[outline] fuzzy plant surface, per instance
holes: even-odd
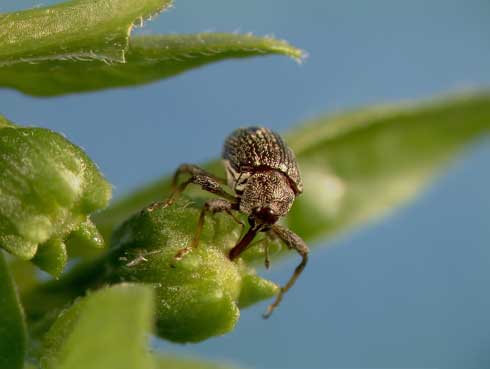
[[[169,196],[170,182],[168,175],[110,204],[111,186],[85,152],[61,135],[48,129],[16,125],[0,115],[0,310],[0,368],[94,369],[227,368],[232,366],[185,359],[151,351],[148,340],[151,335],[177,342],[198,342],[232,331],[239,319],[240,310],[278,294],[278,283],[261,278],[257,265],[263,262],[267,245],[275,268],[279,259],[292,254],[279,242],[260,237],[241,257],[232,262],[226,255],[246,230],[226,214],[207,215],[198,248],[176,263],[175,253],[188,245],[194,236],[199,212],[209,195],[194,187],[171,206],[149,212],[146,206]],[[412,200],[478,138],[490,133],[490,93],[483,92],[419,103],[368,108],[302,123],[284,137],[297,155],[304,182],[304,192],[283,222],[313,246],[380,218]],[[131,37],[132,28],[171,6],[170,0],[74,0],[65,3],[0,15],[0,87],[11,88],[33,96],[52,96],[148,83],[169,77],[203,65],[225,59],[279,54],[302,60],[302,51],[278,39],[231,34],[163,35]],[[218,176],[225,174],[219,159],[202,165]],[[38,268],[48,272],[53,278],[39,277]]]
[[[82,240],[79,245],[98,247],[103,247],[102,238],[89,218],[89,214],[108,205],[111,194],[111,186],[103,177],[95,165],[81,149],[72,144],[61,135],[48,129],[19,127],[0,117],[0,197],[0,247],[21,258],[31,260],[41,268],[56,277],[60,275],[68,259],[65,241],[71,237],[77,237]]]
[[[284,41],[268,37],[258,37],[250,35],[215,33],[139,36],[131,36],[132,27],[143,25],[144,21],[172,6],[172,0],[74,0],[52,6],[11,13],[0,14],[0,87],[11,88],[33,96],[53,96],[143,84],[171,77],[202,65],[227,59],[276,54],[288,56],[300,62],[304,56],[303,52]]]

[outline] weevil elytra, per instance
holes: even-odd
[[[291,249],[295,249],[302,258],[289,280],[281,289],[275,300],[264,314],[264,318],[268,318],[281,301],[284,295],[293,285],[307,264],[309,250],[304,241],[292,231],[276,223],[280,218],[288,213],[295,199],[303,191],[303,185],[295,155],[279,135],[266,128],[260,127],[249,127],[235,130],[225,141],[222,155],[226,171],[227,179],[221,179],[193,164],[182,164],[176,171],[173,178],[173,192],[166,201],[151,205],[148,210],[153,210],[158,207],[171,205],[189,184],[198,184],[204,190],[220,196],[207,201],[200,214],[194,238],[189,246],[180,250],[175,257],[178,261],[198,245],[206,213],[226,212],[241,224],[240,220],[232,213],[236,211],[247,215],[250,227],[245,234],[229,252],[229,260],[234,260],[249,247],[258,232],[267,232],[270,236],[279,238]],[[192,176],[178,185],[180,174],[188,174]],[[234,193],[233,195],[225,190],[223,186],[228,186]],[[266,253],[266,267],[269,263],[267,251]]]

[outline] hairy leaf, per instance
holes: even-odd
[[[153,294],[149,287],[135,285],[124,284],[100,290],[76,301],[70,308],[61,313],[45,337],[41,362],[42,369],[87,369],[106,369],[110,368],[127,369],[150,369],[155,367],[147,347],[148,333],[151,329],[153,306]]]
[[[353,227],[370,222],[408,202],[439,174],[462,149],[466,147],[476,138],[490,131],[490,95],[484,93],[451,98],[419,104],[407,104],[363,109],[354,112],[324,117],[300,126],[286,136],[287,141],[296,153],[304,181],[304,192],[296,201],[290,214],[286,219],[287,224],[307,241],[330,238]],[[96,217],[96,222],[105,235],[109,236],[114,226],[149,203],[168,196],[169,181],[166,177],[121,199]],[[251,248],[243,255],[249,258],[263,257],[263,247]],[[204,166],[217,174],[224,175],[220,162],[216,161]]]
[[[125,63],[109,63],[104,60],[93,60],[87,61],[71,58],[41,61],[34,63],[17,63],[0,67],[0,87],[10,87],[34,96],[51,96],[117,87],[140,85],[171,77],[191,69],[210,63],[232,58],[241,58],[261,55],[280,54],[300,60],[303,52],[282,41],[267,37],[257,37],[248,35],[203,33],[192,35],[140,36],[131,38],[125,56]]]
[[[66,249],[63,241],[72,233],[86,235],[92,231],[92,240],[85,241],[85,245],[95,245],[100,247],[100,243],[93,241],[99,235],[93,233],[95,228],[88,217],[90,213],[105,206],[108,202],[111,194],[111,187],[103,177],[96,166],[81,149],[72,144],[65,138],[59,134],[44,128],[26,128],[14,126],[3,119],[0,123],[0,246],[15,255],[27,260],[31,259],[44,270],[56,276],[60,274],[67,260]]]
[[[145,19],[171,5],[171,0],[74,0],[48,7],[43,7],[10,13],[0,14],[0,66],[22,63],[44,63],[50,60],[96,60],[108,62],[124,62],[129,35],[135,21]]]
[[[0,368],[19,369],[23,368],[24,359],[26,352],[26,332],[24,320],[24,316],[13,279],[10,274],[7,264],[4,259],[3,252],[0,250]]]

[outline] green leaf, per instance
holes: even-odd
[[[7,264],[4,259],[3,252],[0,250],[0,368],[18,369],[22,369],[26,352],[26,331],[23,312],[13,279],[10,274]]]
[[[296,153],[304,181],[304,192],[296,201],[286,223],[307,241],[331,238],[354,227],[368,223],[405,204],[423,190],[450,163],[453,158],[478,137],[490,132],[490,95],[486,93],[448,98],[426,103],[396,105],[362,109],[358,111],[320,118],[302,125],[286,136],[287,141]],[[166,177],[123,198],[96,216],[96,222],[105,236],[109,236],[113,228],[127,217],[150,203],[168,196],[169,179]],[[243,256],[250,259],[263,258],[263,248],[251,247]],[[217,174],[224,175],[220,161],[216,161],[203,166]]]
[[[285,42],[268,37],[257,37],[249,35],[221,34],[211,34],[152,36],[144,36],[129,38],[133,24],[137,19],[141,24],[144,19],[169,7],[172,0],[76,0],[44,8],[39,8],[0,15],[0,87],[12,88],[34,96],[52,96],[149,83],[172,76],[209,63],[231,58],[239,58],[272,54],[280,54],[301,60],[303,53]]]
[[[240,58],[281,53],[301,61],[302,51],[291,46],[286,42],[268,37],[257,37],[249,35],[203,33],[194,35],[141,36],[131,38],[125,57],[125,63],[108,63],[103,60],[86,61],[70,59],[40,61],[35,63],[17,63],[0,67],[0,86],[12,88],[34,96],[52,96],[80,92],[93,91],[107,88],[140,85],[171,77],[183,72],[210,63],[232,58]]]
[[[36,266],[29,262],[19,258],[11,257],[8,261],[9,268],[16,283],[16,285],[19,295],[21,295],[26,291],[31,289],[39,283],[38,276],[39,278],[38,271]]]
[[[153,295],[150,288],[143,286],[124,284],[100,290],[88,296],[78,300],[68,309],[61,313],[45,337],[40,365],[44,369],[87,369],[106,369],[110,368],[127,369],[150,369],[155,367],[147,347],[148,332],[151,328],[153,308]]]
[[[126,50],[131,29],[136,20],[141,21],[171,5],[171,0],[74,0],[52,6],[37,8],[5,14],[0,14],[0,66],[6,66],[19,63],[43,63],[49,60],[61,60],[65,59],[82,60],[96,60],[108,62],[124,62]]]
[[[54,276],[60,276],[68,260],[68,256],[66,246],[62,240],[58,239],[50,239],[50,240],[40,245],[37,252],[35,256],[32,260],[38,267]]]
[[[7,127],[11,127],[14,125],[10,122],[4,117],[0,115],[0,128]]]
[[[63,241],[73,232],[83,234],[88,232],[91,224],[88,214],[103,207],[108,203],[111,193],[111,187],[102,176],[96,166],[81,149],[72,144],[64,137],[50,130],[41,128],[25,128],[6,124],[4,118],[0,123],[0,246],[15,255],[27,260],[32,259],[37,265],[55,276],[60,274],[67,260],[66,248]],[[96,245],[93,241],[87,240],[85,244],[91,246]]]
[[[162,369],[229,369],[236,368],[236,366],[227,364],[217,363],[208,362],[203,360],[198,359],[184,358],[175,356],[165,355],[159,354],[156,358],[156,362],[157,368]]]
[[[421,104],[404,104],[367,109],[331,118],[318,119],[291,133],[290,141],[300,160],[305,184],[304,194],[299,198],[287,220],[289,226],[309,240],[330,238],[355,227],[369,223],[387,214],[412,200],[452,163],[459,154],[479,137],[490,133],[490,94],[483,93],[438,100]]]

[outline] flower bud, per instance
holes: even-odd
[[[32,259],[40,267],[55,276],[60,274],[67,260],[66,249],[64,241],[72,232],[79,231],[80,227],[93,230],[88,215],[95,210],[105,207],[111,197],[111,187],[101,174],[96,166],[83,151],[59,134],[47,129],[17,127],[0,117],[0,247],[21,258],[28,260]]]
[[[189,200],[182,200],[170,207],[157,209],[151,212],[144,211],[132,217],[117,230],[113,237],[113,257],[111,273],[113,281],[144,282],[155,287],[157,319],[156,317],[157,334],[164,338],[179,342],[195,342],[226,333],[233,329],[239,318],[239,306],[247,306],[275,295],[278,291],[277,285],[256,275],[254,270],[245,264],[243,260],[229,261],[228,252],[237,242],[241,233],[241,228],[227,214],[207,215],[199,245],[179,261],[175,257],[177,252],[190,244],[194,236],[200,207],[189,206]]]

